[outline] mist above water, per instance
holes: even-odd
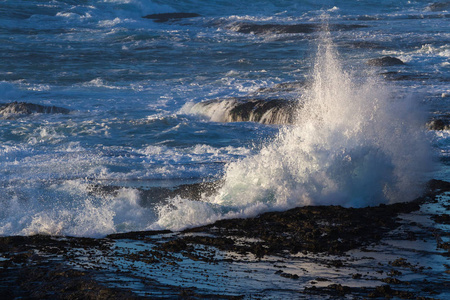
[[[205,197],[203,202],[179,198],[170,199],[169,204],[158,207],[159,219],[151,228],[179,229],[212,222],[220,218],[250,217],[265,211],[280,210],[307,205],[341,205],[347,207],[361,207],[389,203],[409,201],[420,195],[428,172],[432,167],[431,149],[424,132],[425,114],[413,97],[399,97],[394,88],[364,70],[350,70],[339,57],[330,38],[325,33],[318,47],[312,74],[313,85],[299,100],[303,105],[298,110],[295,125],[284,127],[273,141],[263,146],[259,154],[228,164],[223,180],[224,184],[213,197]]]

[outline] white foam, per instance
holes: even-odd
[[[101,78],[96,78],[88,82],[83,83],[82,85],[86,87],[94,87],[103,88],[120,90],[128,88],[129,87],[123,87],[111,85]]]
[[[47,186],[43,183],[40,187],[38,182],[24,184],[20,191],[10,187],[0,197],[3,207],[0,223],[0,235],[23,235],[42,234],[97,237],[116,232],[138,230],[143,230],[154,217],[152,210],[139,206],[139,195],[138,190],[122,188],[116,194],[94,195],[89,193],[89,185],[81,180],[69,180]]]
[[[283,129],[274,141],[264,146],[259,153],[228,165],[224,177],[224,186],[213,197],[207,197],[201,202],[178,198],[170,200],[170,204],[159,207],[159,220],[151,227],[177,229],[211,222],[221,218],[253,216],[264,211],[285,209],[305,205],[342,205],[348,207],[359,207],[411,200],[421,192],[422,184],[426,180],[425,175],[432,165],[430,146],[424,132],[425,115],[412,97],[399,98],[391,94],[391,88],[376,78],[370,77],[365,81],[359,76],[343,68],[330,41],[326,38],[319,46],[313,75],[314,83],[311,89],[305,93],[303,99],[304,107],[299,110],[297,125]]]
[[[397,50],[384,50],[381,52],[385,55],[393,55],[399,57],[403,61],[408,63],[411,62],[425,63],[428,64],[443,61],[441,60],[450,57],[450,45],[446,44],[441,46],[437,46],[430,44],[425,44],[418,48],[411,51]]]

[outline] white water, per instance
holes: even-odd
[[[424,132],[425,116],[413,97],[396,98],[395,87],[389,86],[374,76],[359,76],[357,72],[344,68],[329,38],[325,36],[318,48],[314,67],[312,88],[300,99],[304,106],[299,111],[296,125],[287,127],[270,143],[263,147],[259,154],[228,164],[224,178],[224,185],[215,196],[207,197],[201,202],[178,198],[171,199],[169,204],[158,208],[159,219],[151,228],[161,228],[178,229],[212,222],[219,219],[237,217],[250,217],[265,211],[279,210],[306,205],[340,205],[348,207],[360,207],[411,200],[420,195],[423,183],[427,180],[426,173],[432,169],[431,149]]]

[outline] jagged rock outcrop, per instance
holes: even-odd
[[[203,115],[208,117],[215,122],[242,122],[246,121],[257,122],[265,124],[293,124],[295,117],[295,113],[298,106],[298,100],[292,100],[273,98],[268,99],[256,98],[227,98],[225,99],[216,99],[197,103],[188,109],[188,113]]]

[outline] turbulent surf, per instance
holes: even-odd
[[[419,1],[313,1],[267,0],[249,1],[101,0],[16,1],[2,1],[0,15],[0,236],[41,234],[99,237],[109,234],[150,229],[181,229],[225,218],[254,216],[262,212],[307,205],[337,205],[356,207],[410,200],[417,196],[428,178],[448,180],[449,126],[449,67],[448,8],[445,4]],[[433,165],[431,152],[439,154],[438,168],[430,174]]]
[[[297,102],[302,104],[295,108],[296,116],[294,125],[283,127],[275,138],[263,146],[258,154],[227,164],[222,186],[214,196],[205,197],[201,202],[179,197],[171,199],[168,205],[160,206],[158,225],[164,228],[178,229],[210,222],[223,218],[252,217],[259,213],[270,210],[281,210],[303,205],[340,205],[346,207],[362,207],[389,203],[410,201],[419,196],[432,165],[430,146],[424,132],[425,113],[412,97],[396,98],[392,87],[374,76],[365,76],[360,80],[355,70],[345,69],[328,34],[324,33],[317,49],[311,86]]]

